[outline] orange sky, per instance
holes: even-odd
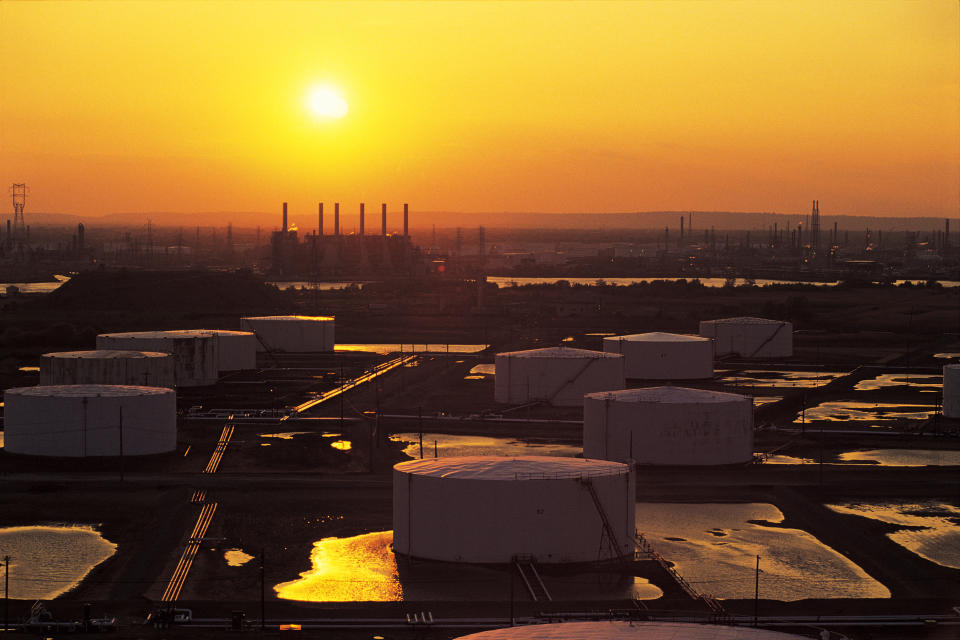
[[[32,188],[27,210],[95,215],[120,211],[275,211],[283,199],[295,210],[314,211],[316,201],[411,203],[413,210],[603,212],[649,210],[807,211],[811,200],[819,197],[823,214],[957,216],[960,169],[960,21],[957,0],[804,2],[451,2],[447,3],[167,2],[0,2],[0,183],[26,182]],[[346,118],[320,121],[307,108],[307,94],[317,85],[337,86],[350,105]]]

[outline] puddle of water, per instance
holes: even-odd
[[[29,373],[40,372],[40,366],[23,366],[18,369],[19,372]]]
[[[352,448],[352,442],[348,440],[335,440],[330,443],[330,447],[343,451],[350,451]]]
[[[254,558],[255,557],[239,549],[233,548],[235,549],[229,549],[224,552],[224,558],[228,565],[232,567],[242,566]]]
[[[574,341],[574,336],[569,336],[562,339],[561,342],[566,343],[570,343]]]
[[[841,461],[851,463],[876,464],[880,466],[951,466],[960,465],[960,451],[941,450],[883,449],[867,450],[844,452],[838,457]]]
[[[471,368],[469,372],[470,375],[495,375],[495,369],[496,365],[493,363],[485,363],[483,364],[478,364]]]
[[[723,378],[722,383],[729,385],[768,388],[815,388],[826,384],[837,378],[846,374],[842,372],[775,371],[759,370],[746,370],[737,375],[731,375]]]
[[[944,353],[937,353],[933,355],[934,358],[941,359],[953,359],[960,358],[960,353],[950,352],[946,352]]]
[[[322,438],[338,438],[342,437],[342,433],[328,432],[322,432],[321,435]]]
[[[369,352],[384,355],[401,352],[406,353],[436,352],[441,353],[463,353],[468,354],[477,353],[490,346],[483,344],[425,344],[421,343],[409,344],[371,343],[367,344],[335,344],[335,351],[350,352]]]
[[[574,457],[582,454],[582,447],[577,446],[549,443],[535,443],[506,438],[423,433],[423,449],[424,457],[434,457],[434,442],[439,457],[487,455],[517,456],[528,455]],[[403,452],[412,458],[420,458],[419,433],[399,433],[391,436],[391,440],[407,443]]]
[[[871,391],[889,387],[906,386],[914,389],[918,389],[922,392],[939,392],[942,388],[943,380],[942,376],[932,376],[901,374],[884,374],[873,379],[860,381],[854,388],[855,391]]]
[[[483,380],[487,379],[487,377],[482,375],[468,375],[464,377],[464,380]]]
[[[616,333],[606,332],[590,332],[583,335],[588,336],[609,337],[616,336]]]
[[[872,503],[863,503],[855,502],[825,505],[837,513],[858,515],[905,527],[922,527],[919,529],[898,531],[887,534],[890,539],[912,552],[939,565],[960,570],[960,508],[938,501],[925,501],[916,503],[896,503],[892,502]]]
[[[312,432],[281,432],[277,433],[266,433],[260,434],[260,438],[273,438],[285,440],[292,440],[295,436],[308,434]]]
[[[636,513],[637,528],[666,559],[675,563],[677,570],[699,590],[719,598],[753,598],[756,556],[760,554],[760,597],[788,601],[810,598],[889,598],[889,591],[854,564],[804,531],[752,524],[750,520],[763,520],[773,523],[782,522],[784,516],[774,505],[761,503],[707,504],[638,503]]]
[[[764,459],[764,464],[788,464],[792,465],[799,464],[814,464],[818,462],[812,459],[795,457],[793,456],[777,454],[773,454],[771,455],[767,455]]]
[[[783,396],[753,396],[753,403],[755,407],[775,402],[782,400]]]
[[[5,293],[8,286],[16,286],[20,291],[20,293],[49,293],[57,289],[71,278],[64,275],[54,275],[55,281],[24,283],[0,283],[0,291]]]
[[[267,447],[271,446],[271,443],[261,443],[260,446],[263,447]]]
[[[396,561],[390,547],[393,538],[392,531],[382,531],[346,538],[328,537],[314,543],[310,558],[313,569],[300,574],[300,579],[279,584],[274,587],[277,597],[284,599],[317,602],[382,601],[402,601],[403,594],[398,575]]]
[[[805,418],[807,422],[819,420],[828,421],[882,421],[905,420],[920,420],[927,419],[936,412],[936,406],[925,404],[908,404],[874,403],[843,401],[830,401],[805,409]],[[801,424],[801,413],[797,413],[794,424]]]
[[[105,539],[91,526],[65,526],[25,526],[0,528],[0,555],[11,556],[9,582],[10,597],[17,599],[53,599],[79,584],[93,568],[114,554],[117,545]],[[4,576],[5,569],[0,562],[0,577]]]
[[[510,577],[504,569],[491,566],[425,562],[405,565],[399,568],[391,547],[393,531],[382,531],[344,538],[329,537],[314,543],[310,558],[312,569],[300,574],[300,579],[276,585],[274,589],[279,598],[315,602],[429,600],[456,601],[488,601],[509,591]],[[554,597],[561,599],[602,599],[630,597],[651,601],[662,596],[660,588],[643,578],[588,571],[571,575],[544,574],[544,579]],[[523,587],[516,581],[517,598],[524,598]]]

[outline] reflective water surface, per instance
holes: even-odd
[[[390,546],[392,542],[392,531],[380,531],[347,538],[325,538],[315,543],[310,556],[312,569],[300,574],[300,579],[279,584],[274,587],[277,597],[292,600],[323,602],[374,601],[402,601],[403,593],[399,580],[396,561]]]
[[[244,550],[233,548],[235,549],[229,549],[224,552],[224,558],[228,565],[229,566],[242,566],[254,558],[253,556],[243,551]]]
[[[93,527],[63,525],[59,526],[24,526],[0,528],[0,556],[9,555],[11,559],[9,580],[10,598],[21,599],[53,599],[79,584],[93,568],[114,554],[117,545],[107,540]],[[0,562],[0,578],[4,577],[4,567]]]
[[[943,379],[942,375],[935,375],[931,376],[911,374],[882,374],[875,378],[858,382],[854,389],[856,391],[866,391],[877,390],[888,387],[905,386],[924,392],[939,392],[942,388]]]
[[[470,354],[479,352],[490,346],[483,344],[456,344],[394,343],[341,344],[337,343],[334,351],[353,352],[368,352],[380,355],[386,355],[394,353],[420,353],[424,352],[443,353],[465,353]]]
[[[510,590],[511,574],[504,567],[421,561],[399,565],[391,549],[392,531],[382,531],[344,538],[325,538],[315,543],[310,557],[312,569],[300,574],[300,579],[276,585],[274,589],[280,599],[320,602],[426,600],[467,601],[502,599]],[[652,600],[662,596],[661,589],[643,578],[612,573],[587,570],[581,573],[557,575],[546,566],[541,566],[542,578],[553,596],[559,600],[630,598]],[[527,601],[528,596],[518,577],[514,577],[515,598]]]
[[[723,377],[722,383],[750,387],[777,388],[814,388],[827,384],[836,378],[847,374],[840,372],[777,371],[770,370],[745,370],[739,373]]]
[[[471,368],[469,372],[472,375],[495,375],[496,367],[495,363],[486,363],[482,364],[478,364]]]
[[[829,508],[839,513],[858,515],[897,525],[904,526],[903,530],[887,534],[890,539],[916,554],[939,565],[960,570],[960,510],[957,506],[932,500],[917,502],[849,502],[825,505]]]
[[[608,285],[623,286],[654,281],[674,282],[685,280],[691,282],[696,278],[664,277],[621,277],[601,278],[579,277],[524,277],[502,276],[488,276],[486,281],[497,285],[500,288],[533,284],[555,284],[560,281],[566,281],[573,285],[594,285],[601,283]],[[839,281],[824,282],[760,279],[756,279],[751,282],[759,287],[770,284],[812,284],[822,286],[836,286]],[[706,287],[715,288],[726,286],[727,278],[699,278],[699,283]],[[748,284],[749,280],[742,278],[736,278],[734,284],[738,286]]]
[[[936,406],[928,404],[905,404],[877,403],[846,401],[829,401],[805,409],[805,418],[807,422],[816,420],[831,421],[868,421],[923,420],[936,413]],[[793,421],[798,424],[802,422],[800,412]]]
[[[960,465],[960,451],[943,450],[907,449],[874,449],[870,450],[853,451],[841,453],[839,457],[842,462],[873,464],[877,464],[881,466],[949,466]]]
[[[783,522],[783,515],[774,505],[761,503],[705,504],[637,503],[636,519],[637,527],[666,559],[675,563],[677,570],[700,591],[721,598],[753,598],[756,556],[760,554],[760,597],[788,601],[810,598],[888,598],[890,594],[886,587],[869,576],[861,568],[802,530],[767,526],[752,521]]]
[[[574,457],[582,454],[582,447],[563,444],[530,442],[508,438],[465,435],[453,435],[433,433],[423,433],[423,457],[434,457],[435,445],[438,457],[481,455],[502,455],[506,456],[531,455]],[[420,458],[419,433],[399,433],[391,436],[391,440],[406,443],[404,453],[413,458]]]

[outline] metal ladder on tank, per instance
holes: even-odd
[[[585,486],[593,501],[600,516],[604,531],[609,541],[613,547],[616,557],[625,569],[629,570],[628,560],[623,553],[614,529],[611,524],[600,499],[590,478],[580,478],[579,482]]]
[[[553,601],[552,597],[536,567],[534,558],[530,555],[518,555],[513,557],[513,563],[525,586],[533,601],[537,602],[542,601]]]

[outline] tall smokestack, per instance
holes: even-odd
[[[949,218],[945,219],[944,242],[943,240],[944,247],[948,247],[950,244],[950,223]]]
[[[381,236],[387,236],[387,207],[386,203],[382,203],[381,208]]]
[[[318,205],[318,236],[322,236],[324,233],[323,207],[323,204],[321,201]]]
[[[364,236],[365,220],[365,207],[364,203],[360,203],[360,207],[359,230],[359,234],[361,237]]]
[[[288,219],[287,206],[287,202],[283,202],[282,227],[282,232],[286,232],[288,228]]]
[[[680,240],[682,241],[684,237],[685,221],[685,216],[681,215],[680,223]]]
[[[339,204],[338,201],[335,205],[334,214],[334,235],[339,237],[340,233],[340,221]]]
[[[403,234],[406,238],[409,234],[409,230],[408,225],[409,220],[408,213],[408,204],[404,202],[403,209]]]

